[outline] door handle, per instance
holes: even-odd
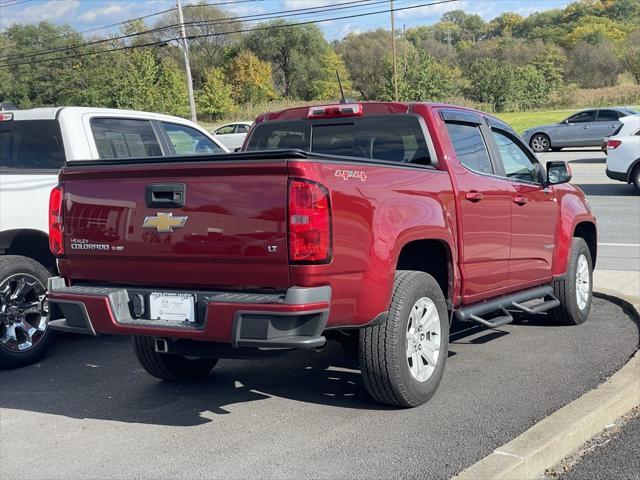
[[[583,129],[588,129],[591,127],[587,126],[584,126]]]
[[[480,192],[475,191],[472,191],[465,193],[465,199],[475,203],[476,202],[478,202],[483,199],[483,194]]]
[[[519,205],[524,205],[528,202],[528,198],[526,196],[522,195],[515,195],[517,196],[513,197],[513,202]]]

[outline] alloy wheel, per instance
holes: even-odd
[[[0,347],[13,352],[22,352],[32,349],[43,339],[48,325],[47,308],[45,297],[46,290],[43,284],[37,279],[29,274],[20,273],[8,277],[0,286]]]
[[[440,318],[435,304],[429,297],[422,297],[416,301],[409,316],[406,333],[406,357],[410,372],[414,379],[420,382],[424,382],[430,378],[434,371],[439,358],[441,345]]]

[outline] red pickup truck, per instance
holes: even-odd
[[[339,339],[357,349],[365,386],[375,400],[391,405],[417,406],[432,397],[444,373],[451,320],[474,322],[494,329],[512,321],[512,312],[544,313],[560,324],[580,324],[587,319],[591,301],[592,270],[596,257],[596,222],[582,191],[568,184],[571,174],[566,162],[548,162],[546,170],[510,127],[495,117],[465,108],[442,104],[377,102],[296,108],[259,116],[239,153],[196,157],[117,159],[69,163],[62,170],[50,203],[50,241],[61,275],[49,281],[48,296],[51,328],[76,332],[132,335],[137,360],[152,375],[169,381],[205,377],[219,359],[273,354],[289,349],[323,347],[328,339]]]

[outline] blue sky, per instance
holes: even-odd
[[[172,8],[175,4],[175,0],[0,0],[0,31],[13,23],[36,23],[44,20],[59,24],[67,23],[77,30],[85,30]],[[513,11],[525,16],[533,12],[566,6],[570,0],[540,0],[534,1],[512,0],[459,0],[454,2],[430,6],[419,6],[431,0],[395,0],[396,8],[415,6],[419,7],[396,12],[396,21],[398,28],[435,23],[446,12],[460,8],[468,13],[476,13],[487,21],[506,11]],[[298,9],[334,5],[353,0],[257,0],[219,6],[231,15],[238,16],[261,14],[278,11],[292,11]],[[329,40],[338,39],[350,32],[360,32],[380,27],[389,28],[389,13],[318,23]],[[307,14],[290,17],[290,21],[320,20],[328,18],[382,10],[388,8],[388,4],[378,3],[374,5],[362,6],[320,14]],[[207,3],[229,2],[235,0],[207,0]],[[183,5],[197,3],[193,0],[182,0]],[[113,32],[115,29],[106,29],[95,33]],[[152,17],[146,20],[150,24],[159,17]],[[21,2],[11,6],[10,2]],[[2,7],[2,3],[10,6]]]

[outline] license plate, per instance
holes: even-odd
[[[150,319],[155,320],[161,320],[180,323],[184,322],[188,322],[192,323],[196,321],[195,314],[195,302],[193,294],[152,292],[149,296],[150,314]]]

